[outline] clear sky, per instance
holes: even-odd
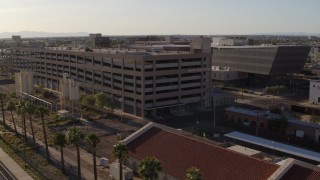
[[[320,0],[0,0],[0,32],[36,31],[55,32],[87,32],[91,33],[100,32],[105,35],[109,35],[168,34],[243,34],[264,33],[287,32],[297,32],[320,33],[320,23],[319,19],[320,11]]]

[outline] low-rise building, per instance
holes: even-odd
[[[227,92],[222,91],[215,89],[211,92],[211,107],[218,107],[225,106],[229,106],[235,103],[235,98],[234,94]]]
[[[185,132],[154,123],[150,123],[120,142],[127,146],[129,156],[124,164],[136,172],[138,172],[139,162],[147,156],[154,157],[159,160],[162,165],[163,169],[159,174],[159,180],[171,180],[184,179],[187,170],[191,167],[195,167],[199,169],[203,180],[221,179],[228,180],[240,179],[253,180],[268,180],[289,179],[296,176],[302,179],[309,179],[311,180],[320,178],[320,168],[294,159],[290,158],[278,164],[271,163],[260,159],[224,148],[208,140],[196,138]]]
[[[246,126],[250,126],[254,128],[269,128],[270,122],[281,118],[285,118],[287,120],[287,124],[284,130],[288,136],[293,136],[299,138],[304,138],[319,143],[320,141],[320,124],[305,122],[294,118],[289,116],[284,116],[267,111],[253,110],[233,107],[225,108],[225,121],[235,124],[240,125]]]

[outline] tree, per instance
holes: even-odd
[[[65,172],[64,160],[63,151],[63,147],[65,146],[66,142],[66,138],[65,134],[64,134],[60,132],[59,132],[55,134],[54,137],[54,144],[60,146],[61,157],[62,171],[64,174]]]
[[[98,93],[94,95],[95,101],[95,105],[99,107],[101,107],[105,106],[107,102],[107,98],[105,93],[101,92],[99,93]]]
[[[199,169],[195,167],[192,167],[188,169],[186,173],[185,180],[200,180],[202,179],[201,174]]]
[[[51,97],[51,93],[46,89],[44,89],[41,93],[42,97],[48,99]]]
[[[16,105],[15,101],[11,100],[9,101],[8,102],[6,108],[7,111],[10,111],[12,119],[13,125],[14,125],[14,129],[16,133],[17,136],[18,134],[18,132],[16,126],[15,120],[13,115],[13,111],[17,110],[16,109]]]
[[[96,147],[97,145],[100,141],[99,137],[95,134],[93,133],[91,133],[86,136],[86,141],[92,148],[93,161],[94,173],[94,180],[97,180],[97,176],[96,161]]]
[[[86,95],[81,98],[81,103],[86,104],[84,105],[89,105],[90,106],[95,104],[95,99],[93,95]]]
[[[4,115],[5,111],[4,104],[4,98],[7,96],[5,94],[0,92],[0,96],[1,108],[2,113],[3,125],[5,126],[6,125],[5,120],[5,113]]]
[[[122,174],[122,164],[124,160],[128,157],[128,151],[126,145],[119,143],[115,145],[114,144],[112,154],[118,159],[119,163],[119,174],[120,180],[122,180],[123,179]]]
[[[47,161],[50,161],[50,159],[48,145],[47,139],[46,128],[44,120],[44,116],[48,114],[49,110],[41,106],[37,106],[35,109],[35,114],[39,116],[40,116],[42,124],[44,139],[45,143],[46,153]]]
[[[79,128],[75,127],[70,127],[72,128],[69,128],[66,136],[67,142],[75,145],[76,146],[77,154],[78,171],[78,178],[81,179],[81,175],[80,158],[79,145],[80,141],[84,138],[84,134],[81,132]]]
[[[29,101],[28,100],[25,104],[26,107],[26,111],[28,115],[30,124],[31,131],[33,140],[33,143],[36,144],[34,131],[33,126],[33,121],[32,116],[35,112],[35,106]]]
[[[22,127],[24,135],[25,142],[27,142],[26,124],[26,117],[27,109],[25,103],[26,105],[26,101],[22,100],[20,100],[17,104],[16,106],[17,114],[21,116],[22,118]]]
[[[162,170],[162,166],[159,160],[154,157],[145,157],[144,159],[140,161],[139,166],[139,173],[141,178],[145,180],[153,180],[158,178],[158,172]]]

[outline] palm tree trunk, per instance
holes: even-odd
[[[78,170],[78,179],[81,179],[81,169],[80,158],[79,145],[77,141],[76,145],[77,155]]]
[[[122,160],[119,159],[119,179],[122,180],[123,180],[122,173]]]
[[[10,111],[12,119],[13,125],[14,125],[14,129],[16,133],[17,137],[18,136],[18,132],[16,126],[15,120],[13,114],[13,113],[14,112]]]
[[[63,150],[63,146],[60,146],[61,156],[62,170],[63,173],[65,173],[64,159]]]
[[[6,126],[5,120],[4,107],[3,98],[1,98],[1,108],[3,121],[3,125]]]
[[[93,164],[94,176],[94,180],[97,180],[97,176],[96,161],[96,156],[95,147],[92,147],[93,160]]]
[[[47,160],[49,163],[50,159],[49,152],[48,148],[47,137],[45,125],[44,118],[45,117],[41,116],[42,125],[43,129],[43,132],[45,144],[46,152]]]
[[[32,116],[29,114],[28,113],[30,123],[31,131],[34,145],[35,143],[36,145],[35,137],[34,133],[33,124]]]
[[[23,116],[23,121],[22,119],[23,123],[23,127],[24,135],[25,142],[27,142],[27,138],[26,125],[26,118],[24,114]]]

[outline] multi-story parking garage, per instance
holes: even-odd
[[[26,69],[34,71],[35,78],[35,82],[56,90],[59,88],[59,80],[64,73],[68,73],[70,77],[80,82],[80,87],[83,92],[90,93],[105,92],[107,96],[113,100],[115,107],[122,107],[124,111],[141,117],[148,115],[160,116],[176,110],[205,106],[209,105],[208,100],[210,85],[211,57],[211,53],[203,53],[193,54],[189,52],[161,53],[133,52],[118,53],[114,54],[103,52],[87,52],[54,50],[34,48],[11,48],[11,56],[15,70],[19,70]]]

